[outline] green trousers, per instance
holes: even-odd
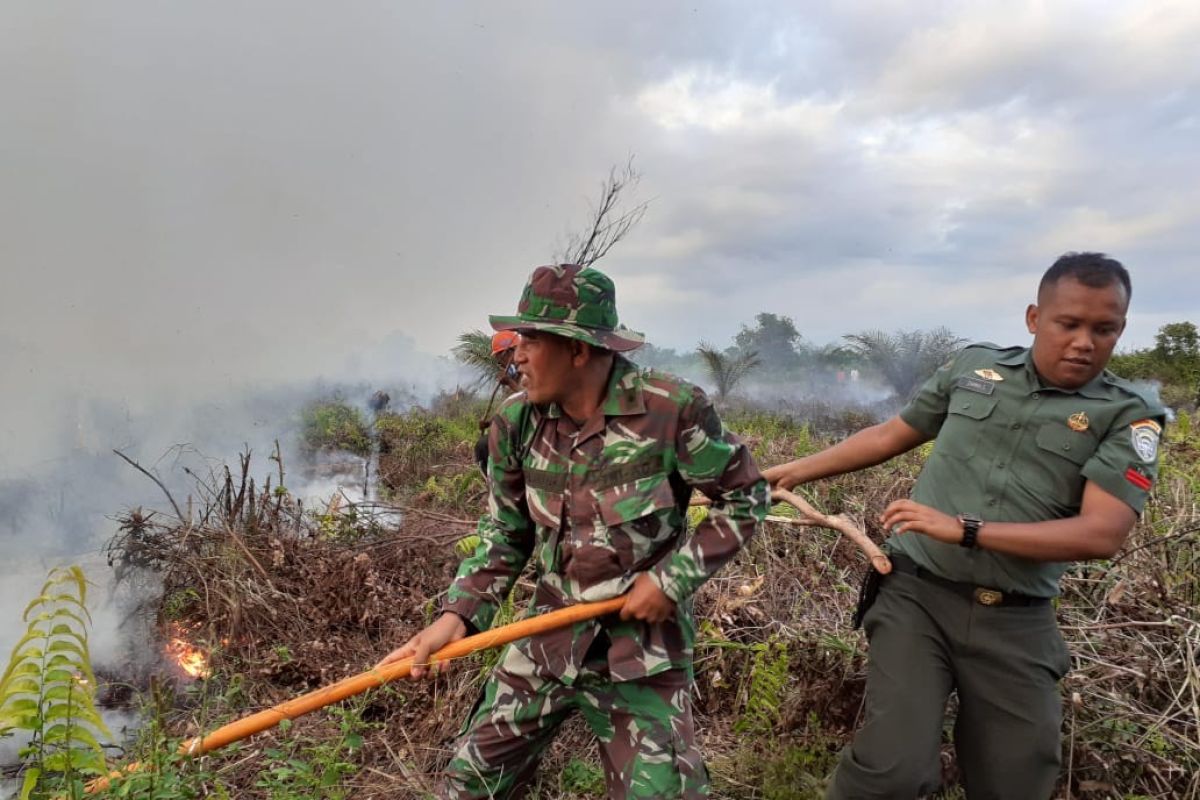
[[[887,577],[863,622],[869,641],[865,723],[843,754],[826,797],[836,800],[909,799],[936,791],[941,786],[939,753],[949,692],[956,690],[960,707],[954,729],[954,744],[968,800],[1044,800],[1051,796],[1060,767],[1061,698],[1058,683],[1071,665],[1051,604],[1029,607],[985,606],[950,589],[909,574],[896,573]]]
[[[504,800],[527,795],[542,753],[569,714],[580,713],[598,739],[609,799],[698,800],[709,796],[707,773],[695,741],[691,704],[691,678],[684,670],[672,670],[636,680],[612,682],[604,657],[589,659],[571,685],[546,678],[540,669],[510,646],[486,683],[480,699],[470,717],[448,769],[444,796],[458,800]]]

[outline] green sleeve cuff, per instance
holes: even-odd
[[[669,598],[678,605],[693,593],[704,578],[694,585],[679,574],[678,566],[673,563],[679,554],[673,554],[671,558],[655,566],[647,573],[654,584]]]
[[[498,610],[496,606],[462,591],[456,586],[452,586],[440,608],[443,613],[453,613],[461,617],[469,628],[474,628],[477,633],[489,629]]]

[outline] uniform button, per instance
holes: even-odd
[[[1070,450],[1072,446],[1068,443],[1064,443],[1063,445],[1063,449],[1066,450]]]
[[[1032,398],[1035,399],[1039,399],[1040,397],[1039,393],[1036,393],[1036,392],[1032,394]]]
[[[1018,422],[1016,422],[1011,425],[1011,429],[1014,430],[1018,430],[1021,428],[1021,424]]]
[[[970,408],[970,404],[968,401],[967,403],[963,403],[962,408],[965,409]]]
[[[989,498],[987,502],[988,507],[989,506],[995,506],[997,502],[995,498]]]
[[[1001,470],[1005,468],[1005,464],[1002,462],[997,464],[997,469],[1001,469]]]

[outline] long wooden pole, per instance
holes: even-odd
[[[284,720],[289,720],[409,675],[415,660],[410,657],[353,676],[230,723],[206,735],[187,740],[180,747],[180,754],[190,756],[201,755],[274,727]],[[622,595],[608,600],[575,605],[512,623],[455,641],[430,656],[430,662],[447,661],[524,638],[564,627],[571,624],[617,612],[623,607],[626,597]],[[93,793],[107,788],[113,779],[144,770],[146,766],[136,762],[105,777],[97,778],[85,787],[85,793]]]

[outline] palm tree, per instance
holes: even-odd
[[[928,331],[900,331],[890,334],[877,329],[844,336],[850,348],[878,370],[902,400],[911,397],[916,388],[953,355],[966,340],[956,336],[944,326]]]
[[[480,330],[476,329],[459,334],[458,343],[452,349],[455,358],[478,374],[478,387],[487,386],[498,381],[502,374],[501,368],[492,354],[491,349],[492,336]]]
[[[732,351],[723,353],[708,343],[702,341],[695,350],[702,358],[706,370],[715,387],[716,401],[723,404],[743,378],[761,362],[756,351]]]

